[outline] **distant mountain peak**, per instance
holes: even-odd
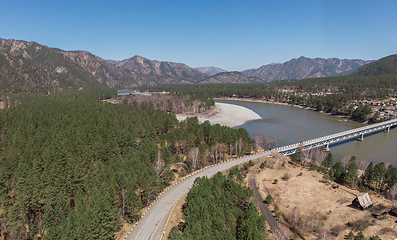
[[[261,82],[261,80],[257,78],[244,76],[241,72],[235,71],[231,72],[222,72],[203,80],[199,83],[244,83]]]
[[[210,66],[208,67],[200,67],[194,68],[197,70],[205,74],[212,76],[222,72],[227,72],[226,70],[219,68]]]
[[[202,73],[195,69],[189,67],[185,64],[181,63],[169,62],[152,60],[142,57],[136,54],[134,57],[123,60],[117,63],[117,65],[119,68],[138,72],[143,74],[154,75],[158,75],[163,83],[161,84],[176,83],[193,83],[208,77],[208,75]]]
[[[367,64],[372,61],[367,61],[354,59],[354,60],[345,59],[341,60],[337,58],[327,58],[329,59],[317,58],[312,59],[301,56],[299,58],[295,58],[283,63],[273,63],[259,67],[261,68],[242,71],[243,74],[249,77],[256,77],[261,79],[262,81],[267,82],[278,80],[294,79],[315,78],[337,76],[350,74],[359,68]]]

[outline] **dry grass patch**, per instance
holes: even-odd
[[[285,220],[280,224],[286,235],[289,236],[295,235],[288,229],[295,229],[307,239],[318,239],[324,233],[330,236],[345,236],[351,231],[357,235],[359,231],[363,231],[365,237],[377,235],[383,239],[395,239],[397,228],[396,217],[386,215],[383,219],[375,219],[368,210],[362,211],[351,207],[351,202],[354,198],[362,193],[354,189],[351,189],[341,185],[337,188],[332,188],[337,184],[327,181],[323,182],[323,174],[316,171],[307,171],[309,169],[297,166],[282,164],[274,159],[267,159],[268,162],[274,161],[272,168],[263,168],[260,173],[255,175],[255,179],[264,200],[269,193],[273,196],[274,202],[278,207]],[[378,194],[370,193],[370,196],[375,205],[382,204],[387,207],[391,206],[391,202]],[[280,181],[276,184],[272,184],[275,179],[283,179],[287,172],[289,176],[288,181]],[[382,231],[386,229],[390,229],[387,231]]]

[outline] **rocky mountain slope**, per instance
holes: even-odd
[[[372,61],[355,60],[332,58],[327,59],[317,58],[313,59],[302,57],[290,60],[284,63],[281,63],[265,65],[257,69],[246,70],[242,72],[245,76],[260,78],[263,82],[268,82],[276,80],[295,79],[315,78],[346,75],[351,73]]]
[[[85,51],[64,51],[59,49],[46,47],[35,42],[31,42],[0,39],[0,91],[7,92],[39,92],[49,94],[63,90],[74,90],[83,89],[96,86],[106,86],[120,89],[125,88],[129,88],[140,85],[157,85],[161,80],[159,76],[152,76],[146,75],[133,71],[121,69],[105,60],[90,53]]]
[[[161,84],[179,83],[193,83],[208,77],[209,76],[195,69],[191,68],[186,65],[181,63],[167,62],[163,62],[152,60],[147,59],[140,56],[134,56],[134,57],[120,61],[115,65],[119,68],[138,72],[142,74],[151,75],[159,75]]]
[[[312,59],[301,57],[282,64],[270,64],[257,69],[248,70],[241,73],[237,72],[223,72],[210,76],[199,71],[203,71],[213,74],[217,71],[225,71],[221,69],[209,67],[196,69],[191,68],[184,64],[180,63],[154,61],[138,56],[120,61],[110,60],[105,60],[86,51],[65,51],[60,49],[47,47],[34,42],[21,41],[0,39],[0,92],[38,92],[49,94],[63,90],[73,90],[84,89],[95,86],[106,86],[118,89],[128,89],[142,85],[150,86],[164,84],[201,83],[241,83],[271,81],[281,79],[297,79],[343,75],[350,73],[369,62],[361,60],[319,59]]]
[[[239,72],[222,72],[203,80],[204,81],[198,82],[203,84],[206,83],[250,83],[261,82],[261,80],[257,78],[253,77],[248,77]]]
[[[219,73],[223,72],[227,72],[227,71],[220,68],[214,67],[199,67],[195,68],[195,69],[205,74],[212,76]]]

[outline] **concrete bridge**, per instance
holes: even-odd
[[[303,147],[304,150],[319,147],[323,147],[327,150],[329,150],[329,144],[335,143],[356,137],[360,141],[364,140],[364,136],[365,134],[377,131],[384,130],[385,132],[389,132],[390,128],[397,125],[397,119],[393,119],[387,121],[349,130],[330,135],[314,139],[277,148],[273,149],[272,152],[279,152],[285,155],[291,155],[295,153],[299,147]]]

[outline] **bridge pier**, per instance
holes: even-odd
[[[364,139],[363,140],[364,134],[361,134],[358,138],[357,140],[359,141],[363,141]]]
[[[390,126],[387,127],[387,129],[386,127],[384,132],[387,133],[390,131]]]
[[[326,152],[330,152],[329,145],[330,144],[326,144],[326,146],[325,144],[323,150]]]

